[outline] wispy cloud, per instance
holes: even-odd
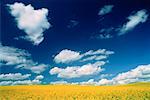
[[[72,28],[78,25],[80,23],[76,20],[70,20],[67,26],[68,28]]]
[[[102,66],[107,62],[102,61],[98,61],[100,62],[97,62],[93,64],[90,63],[82,66],[70,66],[65,68],[61,68],[55,67],[50,70],[50,73],[51,75],[58,74],[58,77],[63,78],[69,78],[67,79],[72,78],[76,78],[84,76],[92,75],[97,74],[102,71],[104,70],[100,67]]]
[[[113,38],[113,35],[109,34],[107,34],[103,33],[105,34],[100,34],[95,37],[98,39],[108,39]]]
[[[53,82],[50,82],[50,84],[68,84],[68,82],[66,81],[57,81]]]
[[[113,38],[112,31],[113,33],[115,29],[112,27],[106,29],[104,28],[100,30],[98,35],[95,37],[98,39],[108,39]]]
[[[107,14],[111,12],[114,6],[115,5],[105,5],[103,8],[102,7],[98,13],[98,15],[103,15]]]
[[[147,21],[148,17],[147,11],[143,9],[144,10],[140,10],[136,12],[136,13],[131,15],[127,18],[128,20],[120,29],[119,27],[119,31],[118,35],[123,35],[127,33],[129,31],[136,27],[138,24],[143,23]]]
[[[30,55],[26,50],[20,49],[14,47],[4,46],[1,44],[0,45],[0,63],[1,65],[10,66],[15,66],[15,68],[26,69],[31,70],[33,72],[38,74],[42,72],[46,69],[48,65],[42,64],[37,63],[39,62],[34,62],[31,57],[31,53]]]
[[[92,38],[101,39],[107,39],[114,38],[114,37],[123,35],[135,28],[136,26],[147,21],[148,19],[149,13],[148,15],[147,10],[143,9],[144,10],[140,10],[135,13],[134,13],[127,17],[128,21],[121,26],[122,25],[115,26],[117,27],[103,28],[99,30],[101,31],[97,31],[99,32],[94,36],[92,36]]]
[[[84,61],[95,60],[101,60],[107,58],[108,58],[109,54],[110,55],[115,53],[112,51],[107,50],[109,51],[105,50],[107,49],[101,49],[97,50],[93,51],[95,50],[90,50],[84,53],[79,53],[81,52],[65,49],[63,50],[54,57],[54,61],[57,63],[68,63],[73,62],[79,60],[82,62]]]
[[[2,81],[6,80],[10,80],[8,81],[13,80],[23,80],[28,78],[32,75],[31,74],[27,74],[23,75],[20,73],[11,73],[7,74],[0,74],[0,81],[4,80]]]
[[[107,59],[109,57],[106,55],[92,55],[94,56],[87,57],[81,60],[81,62],[89,61],[93,60],[97,61]]]
[[[27,4],[27,6],[22,3],[17,3],[17,2],[13,4],[10,4],[6,5],[10,8],[10,12],[13,17],[15,17],[15,19],[17,23],[17,25],[19,29],[24,31],[26,34],[26,35],[21,37],[21,38],[26,39],[26,40],[31,42],[35,45],[39,45],[44,39],[43,33],[46,29],[50,28],[51,24],[49,23],[47,18],[48,14],[48,9],[44,8],[43,8],[36,10],[29,4],[28,6]]]
[[[0,82],[0,85],[26,85],[39,84],[43,82],[41,80],[45,77],[41,75],[39,75],[37,76],[32,80],[26,79],[27,80],[22,80],[22,78],[18,78],[17,80],[8,80],[4,80]],[[5,76],[7,76],[7,79],[8,79],[12,78],[12,74],[13,75],[13,76],[19,74],[17,73],[13,74],[14,73],[10,73],[9,77],[6,73]],[[23,75],[21,76],[22,77],[23,77]],[[25,78],[24,77],[24,79],[25,79]],[[19,77],[20,77],[20,76],[19,76]]]

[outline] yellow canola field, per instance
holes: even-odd
[[[32,85],[28,86],[23,85],[21,86],[0,86],[0,100],[150,100],[150,83],[138,83],[136,84],[125,85],[115,86],[90,86],[72,85]]]

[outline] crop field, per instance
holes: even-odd
[[[93,86],[71,85],[32,85],[28,86],[23,85],[19,86],[0,86],[0,100],[150,100],[150,83],[136,83],[134,84],[123,85],[113,86]]]

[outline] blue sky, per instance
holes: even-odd
[[[150,28],[149,30],[150,22],[150,1],[146,0],[137,1],[135,0],[118,1],[114,0],[106,1],[108,0],[65,0],[61,1],[57,0],[27,0],[9,0],[5,1],[1,1],[1,27],[0,60],[0,85],[32,84],[66,83],[89,84],[107,85],[110,84],[122,84],[145,81],[150,81]]]

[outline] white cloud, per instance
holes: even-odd
[[[100,49],[93,51],[94,50],[89,50],[89,51],[82,54],[79,52],[66,49],[63,50],[58,54],[54,57],[54,61],[57,63],[69,63],[74,61],[81,60],[81,62],[85,61],[96,60],[100,60],[105,59],[110,55],[115,53],[112,51],[108,51],[105,49]]]
[[[21,80],[17,81],[12,81],[8,84],[4,84],[4,82],[7,83],[7,81],[3,81],[3,84],[0,82],[0,85],[31,85],[36,84],[40,84],[42,82],[39,80],[26,80],[20,81]]]
[[[115,5],[105,5],[103,8],[102,7],[98,13],[98,15],[103,15],[107,14],[111,12],[114,6]]]
[[[14,82],[12,81],[2,81],[1,83],[0,81],[0,86],[6,85],[10,85]]]
[[[127,18],[128,20],[128,22],[123,25],[119,30],[120,31],[118,35],[122,35],[131,30],[139,24],[142,23],[146,22],[148,18],[148,14],[146,13],[147,11],[143,9],[144,10],[137,11],[135,14],[131,15]]]
[[[133,81],[134,79],[136,83],[136,81],[146,80],[150,80],[150,64],[148,65],[142,65],[138,66],[134,69],[130,70],[130,71],[118,74],[115,78],[112,79],[115,81],[119,81],[116,83],[129,83]],[[136,79],[138,80],[135,80]],[[126,81],[127,80],[129,81]]]
[[[102,74],[101,73],[100,78],[102,78],[101,80],[97,81],[93,80],[95,79],[89,79],[88,81],[78,82],[72,83],[70,84],[74,84],[87,85],[106,85],[111,84],[111,81],[106,79],[103,79],[103,78],[113,76],[110,74]]]
[[[112,82],[114,81],[106,79],[102,79],[100,80],[98,80],[100,81],[96,83],[99,85],[112,85]]]
[[[46,69],[48,65],[42,64],[39,64],[35,65],[30,68],[32,72],[39,74],[40,73],[44,71],[46,70],[44,69]]]
[[[110,57],[108,56],[115,53],[113,51],[105,50],[107,49],[90,50],[84,53],[81,53],[79,52],[66,49],[64,50],[63,50],[58,54],[54,57],[54,61],[57,63],[65,63],[67,64],[71,62],[78,61],[78,65],[75,66],[75,65],[68,66],[64,68],[55,67],[51,69],[49,73],[52,75],[57,75],[57,77],[64,78],[78,78],[84,76],[93,75],[105,70],[100,67],[104,65],[104,64],[108,62],[107,58]],[[85,63],[86,61],[86,65]],[[106,61],[103,61],[104,60]]]
[[[41,75],[39,75],[34,78],[36,79],[30,80],[21,80],[23,79],[13,80],[14,79],[0,81],[0,86],[5,85],[27,85],[40,84],[43,82],[41,80],[45,77]],[[9,75],[10,79],[12,76],[10,77]],[[17,73],[16,72],[16,74],[17,74]]]
[[[44,76],[43,75],[39,75],[37,76],[36,76],[35,80],[40,80],[44,78]]]
[[[55,56],[54,61],[57,63],[68,63],[73,61],[78,60],[82,57],[81,56],[79,52],[73,51],[66,49],[64,51],[63,49],[60,53]]]
[[[116,76],[111,79],[106,79],[105,77],[113,76],[110,74],[103,74],[99,77],[103,78],[98,81],[93,80],[95,79],[91,79],[87,81],[79,82],[75,82],[71,83],[65,82],[65,84],[73,84],[88,85],[114,85],[123,84],[127,84],[137,82],[150,82],[150,64],[146,65],[140,65],[133,69],[129,70],[130,71],[120,73]]]
[[[20,73],[16,73],[12,74],[14,73],[10,73],[8,74],[0,74],[0,80],[23,80],[28,78],[32,75],[31,74],[27,74],[23,75]]]
[[[143,9],[144,10],[140,10],[134,13],[127,17],[127,20],[129,20],[120,27],[119,25],[119,28],[115,27],[117,28],[112,27],[108,28],[104,28],[99,31],[99,32],[100,33],[93,38],[102,39],[108,39],[112,38],[117,35],[118,36],[126,34],[127,32],[132,30],[133,29],[138,25],[147,21],[149,14],[148,15],[147,10]],[[115,35],[111,34],[113,33],[118,33]]]
[[[50,84],[70,84],[66,81],[56,81],[54,82],[50,82]]]
[[[11,83],[11,85],[31,85],[32,83],[32,81],[30,80],[25,80],[21,81],[16,81]]]
[[[90,80],[86,82],[87,81],[83,82],[79,82],[78,84],[82,84],[84,85],[89,84],[89,81],[91,85],[113,85],[122,84],[126,84],[136,82],[150,82],[150,64],[147,65],[140,65],[135,68],[136,69],[131,69],[131,70],[126,72],[120,73],[118,75],[111,79],[110,80],[103,77],[102,79],[98,81],[94,81],[94,79],[90,79]]]
[[[78,82],[78,84],[83,85],[95,85],[97,83],[93,80],[95,79],[89,79],[88,81],[82,82]]]
[[[102,60],[107,58],[107,56],[105,55],[98,55],[100,56],[95,55],[93,56],[91,56],[81,60],[81,62],[94,60]]]
[[[78,85],[96,85],[98,83],[93,80],[95,79],[89,79],[88,81],[78,82],[74,82],[60,81],[50,82],[50,84],[65,84]]]
[[[98,56],[95,55],[93,56],[91,56],[81,60],[81,62],[93,60]]]
[[[112,74],[102,74],[98,77],[101,79],[108,77],[110,77],[114,75]]]
[[[50,70],[50,73],[51,75],[58,74],[57,77],[64,78],[69,78],[67,79],[72,78],[78,78],[82,76],[85,76],[97,74],[102,71],[104,70],[100,67],[102,66],[107,62],[101,61],[99,61],[93,64],[90,63],[85,65],[79,66],[73,66],[69,67],[71,66],[65,68],[61,68],[55,67]]]
[[[24,31],[26,34],[27,35],[21,38],[27,39],[26,40],[31,42],[35,45],[38,45],[44,40],[43,33],[46,29],[50,28],[51,24],[49,23],[47,18],[48,14],[48,9],[44,8],[43,8],[36,10],[29,4],[28,6],[27,4],[27,6],[22,3],[17,3],[17,2],[13,4],[8,4],[9,9],[10,7],[10,12],[13,17],[15,17],[15,19],[17,23],[17,25],[19,29]]]
[[[101,56],[98,56],[94,59],[96,60],[100,60],[105,59],[109,56],[103,55],[99,55]]]
[[[61,73],[63,69],[61,68],[55,67],[51,69],[49,73],[53,75],[56,74]]]
[[[134,82],[135,82],[150,81],[150,64],[146,65],[140,65],[138,66],[134,69],[130,70],[130,71],[118,74],[117,76],[110,80],[105,79],[105,82],[104,79],[99,81],[100,86],[101,84],[105,85],[106,83],[106,85],[119,84],[126,84]]]
[[[5,63],[5,65],[10,65],[19,64],[27,61],[26,57],[27,58],[29,55],[30,57],[30,54],[24,50],[22,50],[17,48],[6,46],[2,46],[0,43],[0,61],[3,63]]]
[[[47,67],[47,65],[43,64],[39,64],[38,62],[34,62],[31,57],[31,53],[30,55],[27,51],[20,49],[16,48],[7,46],[2,46],[4,45],[0,44],[0,61],[1,65],[11,66],[9,65],[15,66],[15,68],[27,69],[30,70],[35,73],[39,73],[38,74],[44,71]]]
[[[101,54],[106,55],[110,55],[115,53],[112,51],[108,51],[105,49],[99,49],[95,51],[91,50],[90,50],[82,55],[84,55],[84,56],[97,55]]]

